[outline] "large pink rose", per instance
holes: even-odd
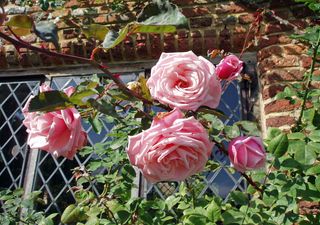
[[[231,162],[237,171],[244,172],[249,170],[258,169],[264,167],[266,158],[266,154],[261,138],[255,137],[242,136],[234,139],[229,143],[228,150],[229,157]]]
[[[203,170],[213,147],[213,143],[208,139],[208,134],[201,124],[193,117],[187,118],[183,118],[183,113],[177,108],[168,113],[160,113],[154,120],[150,128],[137,135],[129,137],[129,144],[127,150],[128,155],[131,163],[139,168],[148,181],[152,182],[167,181],[181,181],[194,174]]]
[[[74,108],[70,108],[47,113],[33,112],[28,111],[29,104],[33,96],[31,96],[23,109],[23,113],[25,117],[23,124],[27,127],[27,131],[29,134],[27,142],[31,149],[40,149],[48,152],[57,157],[59,156],[63,156],[69,159],[73,159],[74,155],[76,154],[77,150],[86,144],[86,133],[82,130],[81,119],[79,112]],[[43,85],[40,88],[40,92],[52,91],[49,86]],[[70,87],[65,90],[66,94],[70,96],[74,92],[74,87]]]
[[[216,67],[216,73],[219,78],[223,80],[233,80],[237,78],[240,74],[243,69],[243,63],[237,56],[233,55],[229,55],[222,60],[221,61]]]
[[[153,98],[164,104],[168,104],[171,108],[176,107],[185,110],[196,110],[201,106],[207,106],[211,108],[216,108],[220,102],[221,94],[221,86],[215,74],[215,69],[213,64],[201,56],[197,57],[192,51],[187,52],[173,53],[163,53],[155,66],[151,69],[151,76],[147,82],[147,85]]]

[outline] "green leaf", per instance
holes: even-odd
[[[96,24],[91,24],[82,27],[82,31],[87,38],[93,38],[97,40],[103,41],[104,40],[106,35],[109,31],[108,27],[104,25]]]
[[[231,197],[236,203],[240,205],[244,205],[248,204],[249,200],[247,195],[240,191],[234,191],[230,193]]]
[[[102,45],[105,50],[106,50],[110,49],[114,47],[123,41],[126,37],[129,31],[129,25],[127,25],[118,32],[114,31],[115,30],[110,30],[105,37],[103,42]]]
[[[224,123],[216,116],[211,116],[211,121],[210,121],[211,123],[210,134],[216,135],[220,134],[221,131],[224,127]]]
[[[232,139],[236,138],[236,137],[240,136],[240,130],[238,126],[234,125],[232,126],[225,126],[224,129],[224,133],[225,133],[227,138]]]
[[[320,174],[320,164],[316,164],[318,165],[313,166],[306,171],[306,175],[313,175]]]
[[[116,214],[119,219],[121,223],[121,224],[125,224],[130,218],[131,217],[131,213],[126,210],[119,210]]]
[[[170,210],[181,200],[181,197],[177,196],[172,196],[174,195],[170,196],[165,200],[165,202],[169,211]]]
[[[125,173],[128,173],[130,176],[135,177],[136,176],[136,172],[132,166],[128,164],[126,164],[125,166],[124,164],[123,170],[127,172]]]
[[[260,131],[257,126],[257,123],[250,121],[240,121],[235,123],[245,134],[249,135],[258,136],[260,135]]]
[[[271,140],[268,146],[268,150],[276,157],[280,157],[284,155],[287,151],[288,149],[289,143],[287,135],[282,133],[280,134]]]
[[[102,130],[103,126],[101,119],[100,121],[99,115],[96,115],[93,119],[91,116],[88,120],[90,123],[95,133],[100,134]]]
[[[315,161],[317,156],[316,155],[312,148],[311,149],[308,145],[304,147],[306,148],[302,148],[296,149],[296,151],[294,157],[298,162],[304,165],[312,165]]]
[[[108,115],[112,116],[116,118],[119,116],[115,110],[114,106],[111,104],[103,100],[88,99],[88,101],[92,107],[96,109],[100,112],[106,115]]]
[[[269,127],[267,131],[267,139],[270,140],[271,140],[282,133],[282,131],[278,128]]]
[[[289,168],[293,168],[291,169],[297,168],[297,170],[300,166],[300,163],[297,161],[291,158],[287,158],[289,159],[285,159],[281,164],[282,167]]]
[[[172,33],[176,32],[176,27],[171,25],[147,25],[135,23],[132,23],[130,27],[130,31],[133,33]]]
[[[15,15],[11,17],[8,19],[10,20],[5,23],[6,26],[20,28],[31,29],[33,24],[33,21],[31,17],[26,15]]]
[[[312,150],[310,151],[314,151],[314,152],[319,154],[320,152],[320,143],[318,142],[310,142],[307,144],[307,148],[310,149]]]
[[[296,133],[291,133],[287,135],[289,140],[303,140],[305,139],[305,135],[304,134],[299,132],[294,132]]]
[[[77,222],[79,221],[83,221],[83,219],[84,211],[83,213],[80,209],[80,207],[76,206],[73,204],[71,205],[69,205],[64,211],[61,217],[61,222],[66,224],[71,223]]]
[[[86,105],[86,101],[84,101],[86,97],[87,98],[90,97],[94,95],[98,94],[98,91],[94,89],[85,89],[87,90],[78,91],[74,92],[70,97],[69,100],[74,104],[80,106]]]
[[[64,92],[58,91],[47,91],[49,92],[44,92],[40,93],[32,98],[29,105],[29,112],[34,112],[39,111],[46,112],[59,110],[68,108],[73,106],[70,102],[68,97]]]
[[[311,132],[308,136],[309,139],[315,142],[320,142],[320,130],[315,130]]]
[[[154,1],[147,5],[145,7],[142,11],[137,17],[137,21],[142,24],[147,25],[172,25],[176,26],[180,28],[189,28],[188,25],[188,21],[186,17],[180,12],[178,7],[175,5],[170,3],[169,0],[164,0],[160,1],[158,0],[154,0]]]
[[[231,209],[226,211],[222,214],[223,224],[226,225],[235,225],[241,223],[243,217],[242,213],[237,210],[238,211]]]
[[[210,201],[212,202],[208,205],[207,210],[207,216],[209,219],[209,221],[214,222],[218,222],[216,221],[220,220],[221,216],[221,207],[214,201]]]

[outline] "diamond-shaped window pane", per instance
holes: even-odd
[[[235,189],[244,190],[245,186],[245,183],[239,173],[232,174],[227,170],[223,166],[226,165],[229,166],[230,163],[228,158],[225,154],[221,152],[215,147],[212,152],[212,158],[219,162],[222,166],[221,168],[212,173],[204,174],[203,182],[201,184],[197,184],[197,196],[201,197],[205,194],[209,194],[218,195],[224,198],[227,198],[228,194]],[[242,119],[243,115],[242,114],[241,103],[240,88],[237,81],[233,81],[227,88],[223,93],[218,109],[224,112],[228,118],[224,121],[226,125],[230,125]],[[178,183],[171,183],[165,182],[154,184],[148,183],[145,181],[144,193],[143,191],[145,197],[150,198],[160,197],[164,199],[178,190]]]
[[[39,81],[19,81],[15,82],[1,82],[0,85],[0,154],[0,189],[15,189],[23,186],[23,182],[24,174],[26,166],[28,153],[26,144],[27,136],[26,130],[22,123],[24,117],[22,113],[22,109],[30,95],[37,92],[39,85]]]
[[[72,175],[72,169],[86,165],[91,159],[96,159],[97,155],[92,154],[87,157],[81,157],[78,153],[72,161],[62,158],[57,159],[45,152],[39,152],[38,165],[36,173],[36,181],[34,186],[34,190],[43,190],[48,200],[45,205],[41,206],[41,209],[49,213],[59,212],[60,213],[65,209],[67,205],[74,202],[74,192],[72,188],[76,183]],[[108,139],[107,135],[113,126],[112,124],[104,123],[102,132],[100,134],[96,134],[89,123],[83,122],[83,127],[88,135],[88,144],[92,145],[99,142],[104,142]],[[74,76],[70,77],[56,77],[52,79],[51,86],[54,89],[62,90],[70,86],[74,86],[90,78],[87,76]],[[129,74],[123,74],[122,79],[127,82],[135,80],[138,74],[133,73]],[[99,187],[94,187],[96,193],[99,194]]]

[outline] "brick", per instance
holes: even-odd
[[[295,104],[291,104],[289,100],[282,99],[280,100],[276,100],[270,103],[265,106],[265,113],[267,114],[277,112],[286,112],[291,111],[297,109],[301,107],[301,101],[296,101],[296,103]],[[307,101],[306,108],[310,108],[312,105],[312,103]]]
[[[193,28],[210,27],[212,24],[212,17],[201,17],[197,18],[191,18],[190,21],[190,27]]]
[[[277,45],[272,45],[274,46],[271,46],[264,48],[258,52],[257,57],[259,61],[263,60],[263,59],[271,57],[272,55],[276,55],[281,56],[283,52],[283,48],[281,46]]]
[[[174,52],[176,51],[175,46],[175,38],[173,34],[164,34],[164,52]]]
[[[258,49],[261,49],[271,45],[280,44],[288,44],[292,42],[292,41],[287,35],[283,34],[278,34],[276,35],[272,35],[266,36],[266,35],[261,37],[258,42]]]
[[[285,32],[293,30],[293,26],[289,24],[288,25],[282,24],[272,23],[270,23],[266,25],[265,29],[265,33],[267,34]]]
[[[242,48],[243,48],[244,44],[247,34],[245,33],[240,33],[238,34],[234,34],[232,38],[232,42],[233,46],[232,49],[233,52],[241,52]],[[247,47],[251,42],[252,44],[252,40],[254,40],[254,34],[252,33],[250,33],[248,37]],[[251,45],[247,50],[248,51],[255,51],[255,46]]]
[[[267,128],[268,127],[278,127],[286,125],[290,125],[288,126],[295,124],[295,119],[294,117],[286,116],[281,116],[273,118],[268,118],[266,121]]]
[[[254,15],[251,13],[246,14],[240,15],[238,19],[240,24],[247,24],[252,23],[255,19]]]
[[[195,54],[199,55],[203,54],[203,48],[202,50],[203,43],[202,36],[200,32],[199,31],[195,31],[191,33],[191,37],[193,37],[192,40],[192,46],[193,46],[192,48]]]
[[[270,8],[274,9],[273,8],[283,7],[287,7],[291,5],[295,5],[296,3],[295,4],[294,0],[270,0]]]
[[[225,14],[240,13],[245,11],[245,8],[243,6],[239,5],[234,2],[231,2],[227,3],[222,3],[217,6],[216,11],[217,14]]]
[[[262,79],[261,79],[263,84],[271,84],[276,83],[280,81],[301,81],[303,78],[305,71],[306,70],[294,69],[276,69],[272,71],[272,72],[265,75],[264,75]]]
[[[122,61],[123,59],[122,55],[121,44],[120,44],[116,46],[110,50],[112,57],[113,61]]]
[[[299,55],[307,53],[308,48],[304,45],[300,44],[288,44],[283,46],[283,50],[285,54],[294,55]]]
[[[291,11],[294,17],[299,18],[304,18],[308,17],[315,16],[315,13],[309,9],[310,8],[303,6],[305,5],[296,5],[298,6],[293,6],[291,7]]]
[[[312,57],[304,55],[302,55],[301,58],[301,66],[304,68],[310,68],[312,63]]]
[[[273,85],[267,88],[264,88],[262,92],[262,96],[264,100],[266,100],[273,97],[277,94],[281,92],[285,89],[285,85],[279,85],[275,84],[277,85]]]
[[[224,50],[228,52],[231,51],[231,35],[230,31],[226,26],[220,33],[219,41],[220,40],[219,48]]]
[[[262,73],[266,72],[266,71],[274,69],[275,67],[279,68],[284,67],[292,67],[299,66],[299,62],[300,60],[298,56],[288,55],[283,57],[274,55],[272,55],[272,56],[263,60],[259,63],[259,68]]]
[[[31,43],[35,43],[37,40],[37,36],[34,34],[30,34],[26,36],[22,36],[21,39],[26,42]]]
[[[184,15],[189,18],[189,17],[193,17],[202,16],[209,14],[210,12],[209,8],[205,6],[195,6],[197,7],[186,8],[182,8],[182,11],[183,15]]]
[[[159,34],[150,34],[149,37],[150,43],[151,57],[154,59],[158,59],[160,57],[163,47],[163,43],[161,41],[161,35]]]
[[[187,51],[190,49],[189,46],[189,39],[188,37],[189,35],[190,34],[184,31],[180,31],[179,33],[178,31],[178,51],[182,52]]]
[[[132,36],[128,36],[124,42],[123,46],[124,48],[124,54],[125,60],[131,60],[135,59],[136,55],[135,57],[135,50],[134,41]]]
[[[0,68],[3,69],[7,68],[8,66],[6,56],[4,47],[0,46]]]
[[[136,51],[139,58],[142,59],[148,58],[148,51],[146,42],[147,36],[147,34],[138,34],[136,40]]]

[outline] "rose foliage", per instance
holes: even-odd
[[[8,19],[0,19],[0,24],[10,27],[11,35],[0,31],[0,38],[10,41],[18,48],[25,48],[55,57],[64,57],[86,63],[100,69],[102,73],[63,91],[54,90],[42,84],[39,94],[31,97],[23,109],[30,148],[43,150],[50,153],[55,157],[65,157],[71,160],[77,154],[84,156],[95,155],[88,165],[73,169],[75,201],[65,208],[62,215],[37,212],[35,205],[42,203],[41,192],[36,192],[25,198],[22,190],[0,192],[0,200],[3,205],[0,220],[2,224],[69,224],[86,225],[143,224],[182,224],[191,225],[240,224],[286,225],[293,224],[319,224],[320,213],[303,212],[303,203],[317,203],[320,199],[320,165],[319,161],[320,137],[320,91],[311,88],[311,81],[315,79],[316,62],[320,56],[320,28],[316,26],[307,28],[303,33],[291,36],[311,47],[309,53],[314,61],[306,73],[304,83],[298,83],[286,88],[277,98],[301,104],[301,112],[294,126],[285,131],[275,128],[269,128],[265,139],[261,138],[257,123],[249,121],[240,121],[229,125],[224,113],[218,110],[222,93],[232,81],[243,82],[245,63],[236,55],[215,50],[206,59],[191,52],[163,53],[153,67],[149,78],[139,76],[136,81],[125,84],[121,79],[121,75],[114,74],[94,55],[89,59],[62,54],[39,48],[13,37],[24,32],[33,32],[41,39],[59,45],[55,24],[44,23],[40,25],[27,15]],[[85,36],[100,43],[100,50],[107,51],[122,42],[129,35],[142,32],[149,33],[176,32],[176,27],[186,27],[186,19],[176,6],[167,1],[150,1],[138,16],[138,22],[131,22],[118,31],[95,24],[86,25],[82,30]],[[228,171],[235,177],[241,177],[246,184],[244,189],[234,189],[226,196],[215,195],[206,190],[205,177],[210,177],[215,171]],[[137,184],[142,175],[149,183],[175,188],[172,194],[161,198],[153,196],[146,198],[137,194]],[[106,142],[86,146],[87,135],[82,128],[83,123],[89,123],[95,132],[100,134],[105,122],[113,125]],[[43,8],[55,8],[57,1],[39,1]],[[224,163],[218,162],[213,156],[225,155],[228,160]],[[312,9],[318,7],[317,2],[303,1]],[[262,9],[256,16],[261,19],[264,15]],[[6,18],[2,9],[0,18]],[[216,64],[212,63],[209,58],[215,58]],[[2,8],[8,1],[1,1]],[[311,102],[312,106],[305,107],[307,102]],[[97,29],[101,32],[90,32]]]

